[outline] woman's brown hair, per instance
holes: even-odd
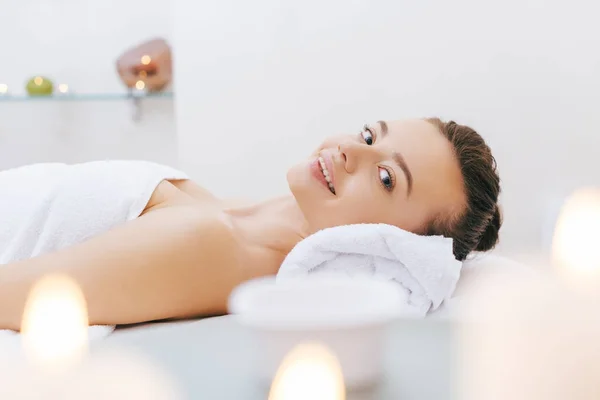
[[[431,223],[428,234],[441,235],[453,238],[453,252],[456,259],[463,261],[473,251],[486,251],[492,249],[498,241],[498,234],[503,220],[497,203],[500,192],[500,180],[497,170],[496,161],[484,139],[474,130],[468,126],[460,125],[453,121],[444,122],[437,118],[428,118],[427,121],[435,126],[449,141],[452,145],[462,173],[467,203],[465,209],[459,214],[444,218],[438,218]]]

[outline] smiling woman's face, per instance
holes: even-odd
[[[430,122],[418,119],[389,122],[379,122],[355,133],[327,138],[309,159],[292,167],[287,176],[290,188],[312,231],[340,225],[359,223],[382,223],[389,224],[414,233],[425,233],[430,222],[436,218],[459,213],[464,209],[466,202],[460,168],[451,144]],[[322,162],[326,170],[324,175]]]

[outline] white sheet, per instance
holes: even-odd
[[[456,317],[463,307],[471,301],[474,291],[479,286],[488,284],[491,282],[498,282],[498,284],[504,284],[512,282],[520,282],[526,279],[539,279],[543,276],[540,272],[525,264],[518,262],[506,257],[490,253],[486,254],[479,254],[463,263],[461,275],[453,295],[449,300],[445,301],[439,309],[429,315],[434,318],[445,318]]]

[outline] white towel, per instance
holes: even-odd
[[[185,174],[172,168],[145,161],[94,161],[77,164],[48,163],[29,165],[0,172],[0,265],[34,257],[80,243],[115,226],[136,218],[140,215],[158,184],[164,180],[188,179]],[[102,337],[111,332],[114,327],[94,327],[90,329],[90,338]],[[0,340],[16,340],[12,332],[0,330]]]
[[[450,298],[459,279],[462,263],[456,260],[452,251],[452,239],[439,236],[420,236],[386,224],[356,224],[324,229],[300,241],[286,257],[277,275],[277,281],[307,277],[314,274],[339,273],[351,276],[370,276],[376,279],[392,280],[398,283],[398,288],[403,294],[405,315],[415,317],[423,317],[430,311],[437,309],[443,301]]]

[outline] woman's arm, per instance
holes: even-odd
[[[127,324],[169,318],[183,318],[203,314],[216,314],[225,313],[228,294],[242,280],[234,239],[226,226],[215,217],[201,214],[196,209],[182,207],[159,209],[78,245],[50,254],[0,267],[0,328],[19,329],[25,302],[32,284],[45,274],[53,272],[63,272],[76,280],[82,289],[87,301],[90,324]]]

